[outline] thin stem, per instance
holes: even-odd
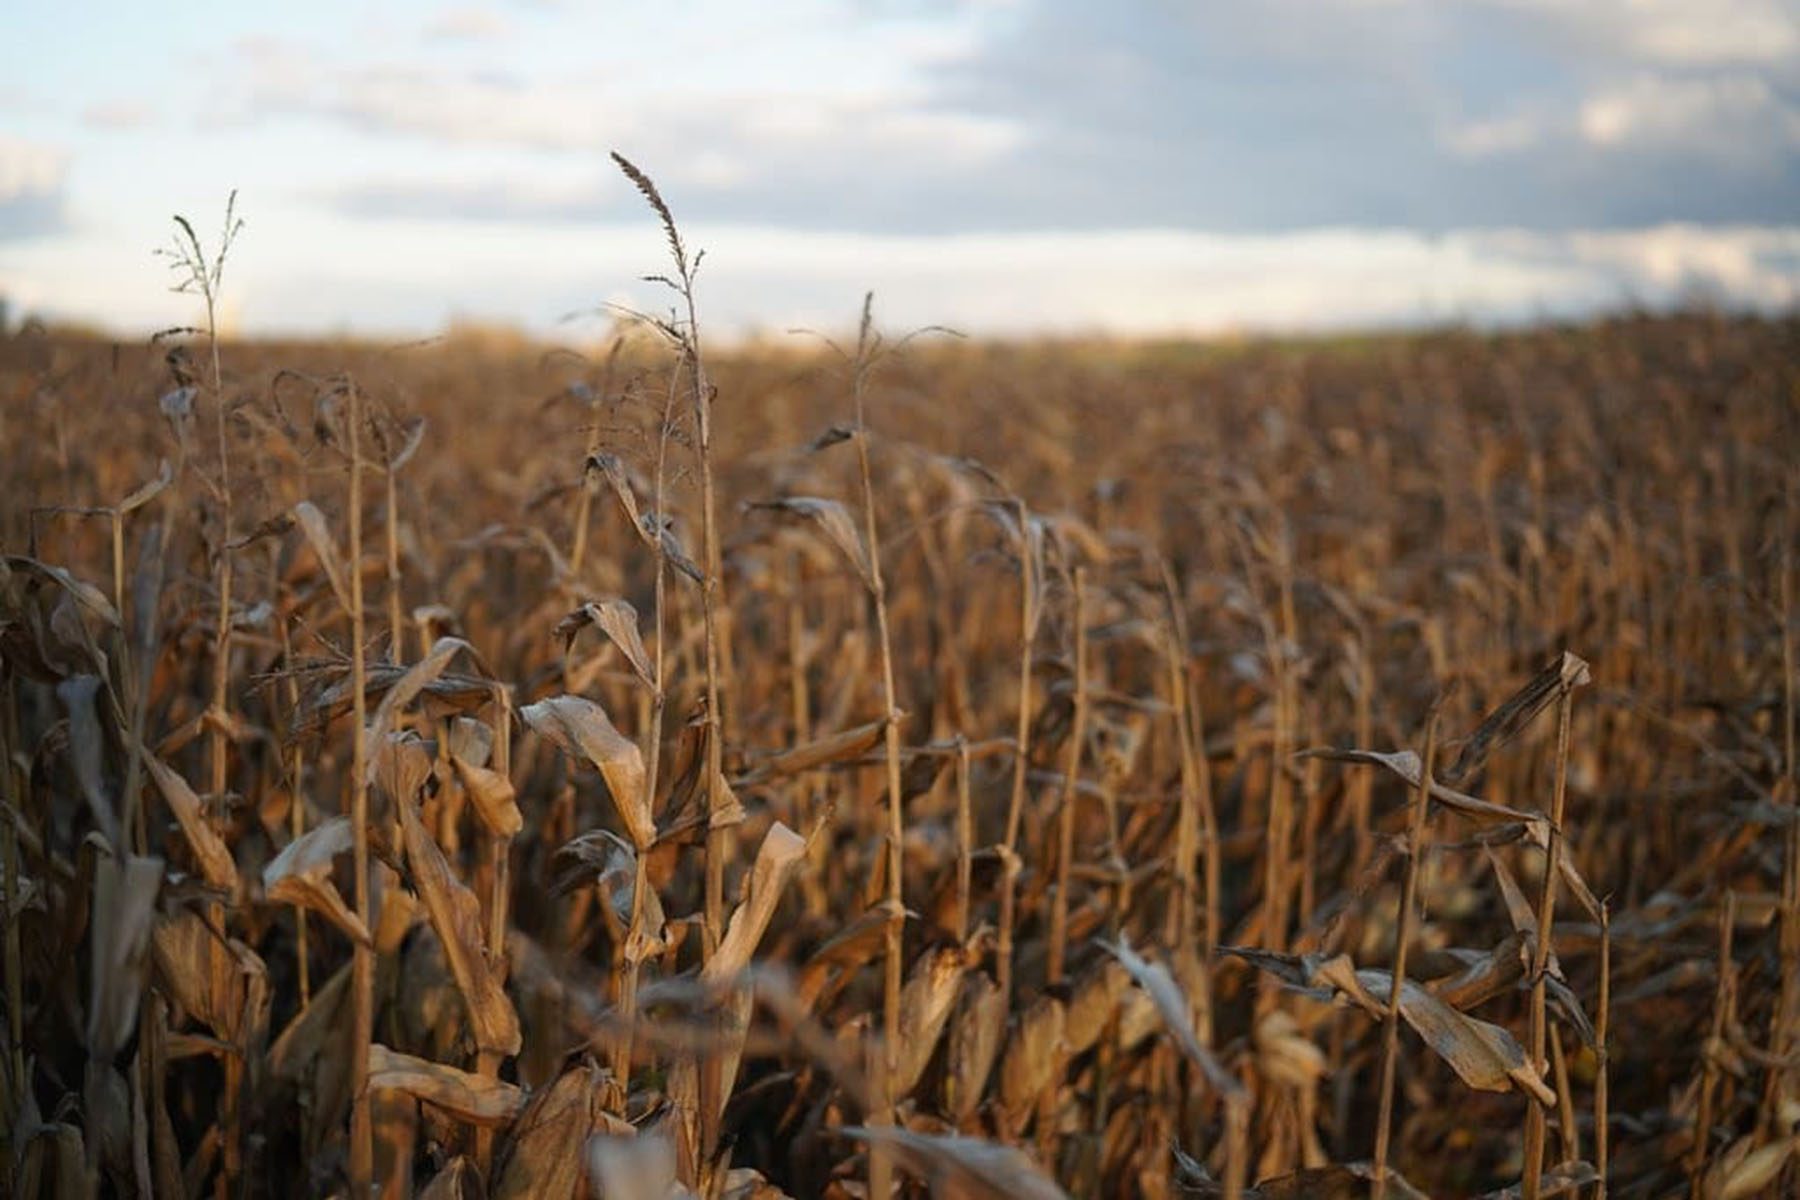
[[[350,459],[348,512],[350,562],[353,747],[350,803],[353,838],[354,909],[365,929],[371,929],[370,912],[366,721],[365,619],[361,563],[362,543],[362,460],[360,446],[361,409],[359,391],[353,384],[348,390],[348,436]],[[353,1011],[350,1082],[352,1101],[350,1160],[351,1191],[358,1197],[367,1196],[373,1181],[373,1125],[367,1084],[370,1041],[373,1035],[374,954],[372,948],[359,943],[354,947],[352,975]]]
[[[1600,925],[1600,971],[1595,1019],[1596,1073],[1594,1092],[1595,1155],[1596,1184],[1594,1200],[1606,1200],[1608,1187],[1609,1147],[1609,1035],[1611,996],[1611,939],[1609,906],[1602,902]]]
[[[893,1093],[900,1066],[900,1005],[903,971],[903,838],[904,830],[899,708],[894,675],[892,647],[868,442],[865,399],[874,346],[871,340],[871,297],[865,297],[853,383],[857,451],[865,524],[870,589],[875,609],[883,675],[888,816],[886,870],[888,917],[885,933],[884,1012],[882,1069],[876,1084],[877,1109],[872,1115],[872,1125],[891,1124],[896,1097]],[[886,1200],[893,1188],[891,1159],[884,1144],[878,1143],[871,1156],[870,1195],[877,1200]]]
[[[1398,1054],[1398,1032],[1412,924],[1435,759],[1440,704],[1434,704],[1428,719],[1418,787],[1415,791],[1409,823],[1406,871],[1396,925],[1396,938],[1390,992],[1384,1017],[1379,1105],[1373,1161],[1373,1197],[1380,1200],[1386,1195],[1394,1093]]]
[[[967,738],[959,732],[956,737],[957,761],[957,838],[958,850],[957,899],[955,923],[956,938],[959,945],[966,944],[968,940],[973,867],[972,860],[974,833],[971,794],[971,761]]]
[[[1002,1004],[1010,1009],[1013,974],[1013,939],[1016,916],[1017,840],[1027,793],[1032,706],[1031,659],[1037,620],[1035,566],[1027,506],[1022,498],[1013,498],[1018,522],[1021,588],[1020,635],[1018,680],[1019,702],[1016,722],[1014,771],[1001,856],[1003,877],[996,953],[997,981]]]
[[[642,927],[649,884],[643,847],[635,848],[631,916],[623,954],[624,968],[617,990],[623,1030],[614,1043],[613,1069],[620,1099],[621,1117],[628,1102],[641,968],[638,949],[643,940]],[[657,794],[665,708],[666,651],[665,624],[666,554],[661,536],[652,540],[654,565],[653,658],[653,692],[650,716],[641,751],[646,765],[645,796],[653,805]],[[667,454],[680,378],[680,363],[676,364],[659,422],[656,461],[653,483],[653,510],[660,521],[665,501]]]
[[[1054,986],[1064,980],[1067,952],[1068,894],[1071,861],[1074,847],[1074,815],[1078,797],[1077,784],[1085,739],[1088,710],[1086,671],[1087,647],[1085,602],[1086,568],[1076,567],[1073,573],[1074,670],[1074,709],[1058,819],[1057,854],[1048,965],[1048,983]]]
[[[1553,947],[1553,923],[1566,792],[1573,687],[1566,683],[1559,694],[1553,793],[1543,878],[1537,913],[1537,934],[1533,953],[1528,1052],[1533,1068],[1541,1073],[1546,1069],[1546,976]],[[1541,1187],[1545,1126],[1545,1110],[1534,1100],[1527,1101],[1521,1200],[1538,1200]]]

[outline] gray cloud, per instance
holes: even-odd
[[[62,151],[0,133],[0,241],[33,238],[60,232],[67,228],[67,160]]]
[[[964,52],[916,63],[911,86],[856,94],[621,92],[596,77],[547,79],[444,65],[329,64],[293,51],[264,52],[245,100],[251,113],[321,115],[366,132],[443,144],[468,157],[443,175],[371,179],[327,197],[336,210],[362,216],[592,222],[631,212],[631,196],[603,165],[606,148],[640,154],[687,219],[868,232],[923,233],[1152,228],[1253,232],[1341,226],[1442,230],[1495,226],[1566,230],[1690,223],[1785,224],[1800,210],[1800,16],[1791,4],[1744,0],[1599,0],[1576,6],[1544,0],[1273,0],[1257,5],[1025,0],[984,25],[985,36]],[[482,151],[537,154],[546,169],[483,176]]]

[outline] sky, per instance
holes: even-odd
[[[976,335],[1167,335],[1341,330],[1443,322],[1499,324],[1698,302],[1780,312],[1800,304],[1800,0],[927,0],[440,3],[328,0],[288,5],[8,1],[0,30],[0,289],[12,310],[138,334],[195,318],[161,258],[179,212],[214,239],[232,189],[246,225],[225,269],[224,318],[236,332],[419,336],[460,323],[504,324],[551,336],[599,327],[610,305],[662,309],[668,299],[641,276],[667,269],[660,233],[607,152],[619,150],[654,177],[703,262],[701,322],[719,337],[847,327],[869,289],[884,326],[946,324]]]

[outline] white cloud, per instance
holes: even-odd
[[[1527,11],[1605,51],[1647,63],[1676,67],[1714,67],[1757,64],[1772,66],[1791,65],[1800,48],[1800,17],[1790,0],[1480,0],[1496,7]]]
[[[1481,159],[1518,153],[1540,145],[1555,125],[1535,113],[1515,113],[1495,118],[1472,121],[1448,127],[1441,136],[1441,143],[1456,156],[1467,159]]]
[[[0,203],[52,195],[62,190],[67,170],[67,154],[59,149],[0,132]]]
[[[111,131],[125,131],[142,128],[152,123],[155,117],[155,109],[146,102],[127,99],[117,99],[91,104],[82,110],[80,121],[89,128]]]
[[[1081,334],[1180,335],[1243,331],[1301,331],[1455,320],[1497,323],[1580,315],[1628,302],[1663,308],[1705,295],[1732,306],[1776,312],[1800,303],[1800,227],[1719,229],[1687,226],[1551,234],[1517,230],[1464,230],[1437,237],[1399,230],[1317,229],[1287,234],[1223,235],[1161,230],[936,236],[832,234],[700,224],[684,230],[690,245],[708,250],[701,297],[702,319],[719,338],[794,327],[842,328],[864,290],[873,288],[883,322],[896,329],[942,322],[975,335]],[[572,337],[557,318],[607,299],[657,309],[667,296],[637,277],[662,267],[660,234],[647,223],[574,228],[540,223],[356,222],[276,231],[266,220],[257,227],[266,239],[240,246],[230,290],[248,332],[355,330],[403,337],[440,330],[454,317],[524,323],[542,335]],[[60,238],[0,246],[0,275],[29,308],[153,329],[185,316],[154,261]]]
[[[428,40],[459,42],[491,42],[503,39],[511,33],[511,26],[505,18],[489,9],[467,6],[457,6],[443,10],[425,27],[424,34]]]
[[[1760,77],[1736,74],[1689,78],[1643,75],[1588,97],[1581,106],[1578,119],[1581,135],[1591,144],[1609,149],[1629,145],[1661,145],[1724,153],[1792,150],[1800,145],[1800,111]]]

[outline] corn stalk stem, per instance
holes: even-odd
[[[350,458],[348,509],[350,568],[353,745],[350,803],[353,836],[354,910],[365,929],[371,929],[370,912],[366,720],[365,614],[361,565],[362,541],[362,462],[360,442],[361,408],[359,390],[353,383],[348,389],[348,438]],[[373,1124],[367,1085],[370,1042],[373,1034],[374,953],[371,947],[357,943],[352,958],[351,1113],[350,1176],[353,1195],[366,1197],[373,1182]]]
[[[1565,804],[1573,687],[1566,683],[1559,694],[1553,791],[1544,870],[1536,917],[1537,931],[1533,952],[1528,1052],[1532,1066],[1541,1073],[1546,1069],[1545,1056],[1546,1030],[1546,975],[1553,948],[1553,923]],[[1535,1100],[1527,1100],[1521,1200],[1537,1200],[1540,1195],[1546,1120],[1544,1110]]]
[[[900,1006],[903,972],[903,841],[904,829],[899,710],[894,673],[892,644],[881,560],[877,513],[868,446],[869,436],[866,418],[866,394],[873,349],[870,339],[872,297],[865,297],[853,381],[853,396],[856,425],[855,439],[863,506],[870,591],[874,605],[881,656],[885,713],[885,755],[888,817],[886,841],[886,889],[889,912],[885,930],[883,1030],[880,1078],[876,1082],[876,1110],[872,1115],[872,1125],[891,1125],[896,1097],[893,1092],[900,1067]],[[875,1200],[886,1200],[893,1190],[892,1161],[886,1146],[878,1142],[871,1155],[870,1194]]]
[[[1373,1165],[1372,1195],[1378,1200],[1386,1196],[1395,1080],[1399,1048],[1399,1023],[1424,836],[1426,829],[1440,709],[1435,703],[1428,719],[1418,787],[1415,792],[1409,822],[1407,860],[1401,902],[1396,921],[1396,938],[1390,990],[1383,1027],[1381,1079]]]

